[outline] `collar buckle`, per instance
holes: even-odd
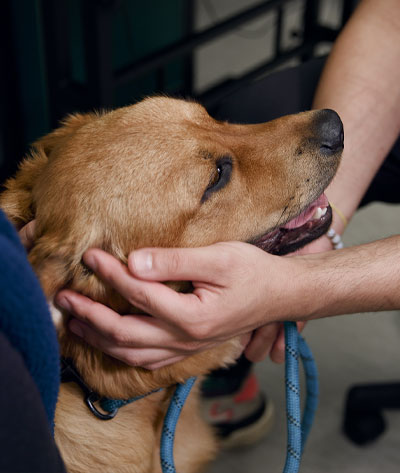
[[[94,403],[98,402],[101,398],[98,393],[89,388],[87,384],[83,380],[80,376],[75,368],[71,359],[61,357],[61,382],[75,382],[81,388],[84,393],[85,397],[85,402],[90,410],[98,419],[103,420],[110,420],[114,418],[118,412],[118,408],[115,408],[111,411],[107,413],[103,413],[99,411],[96,407]]]

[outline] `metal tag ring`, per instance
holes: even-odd
[[[85,401],[91,411],[95,416],[101,420],[109,420],[113,419],[116,415],[118,411],[118,408],[115,408],[114,410],[107,414],[105,414],[101,412],[95,407],[94,403],[98,401],[99,397],[97,393],[93,392],[91,392],[86,396]]]

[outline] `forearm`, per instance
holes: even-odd
[[[328,197],[350,218],[358,206],[361,199],[378,169],[387,155],[400,131],[400,6],[398,0],[387,0],[380,2],[373,0],[364,0],[348,23],[335,44],[320,81],[313,104],[314,108],[332,108],[338,112],[344,124],[345,136],[345,147],[341,164],[337,176],[327,190]],[[343,225],[335,215],[334,227],[341,233]]]
[[[316,318],[351,313],[400,309],[400,235],[368,244],[339,251],[305,256],[293,257],[293,263],[296,267],[297,281],[294,282],[294,291],[288,290],[289,295],[295,299],[292,305],[295,310],[294,320],[310,320]],[[283,313],[280,320],[286,320]],[[289,309],[291,303],[285,304]]]

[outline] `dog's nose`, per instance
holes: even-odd
[[[319,110],[316,122],[316,129],[320,144],[320,151],[326,155],[331,155],[343,149],[344,139],[343,124],[338,114],[333,110],[329,109]]]

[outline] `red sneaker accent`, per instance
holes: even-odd
[[[246,380],[244,384],[242,389],[234,396],[234,401],[238,403],[250,401],[256,397],[260,390],[259,386],[258,381],[254,373],[252,373]]]
[[[215,402],[215,404],[214,402],[209,410],[209,414],[211,418],[215,421],[218,420],[219,422],[226,421],[228,422],[232,420],[233,416],[233,409],[231,408],[222,408],[219,402]]]

